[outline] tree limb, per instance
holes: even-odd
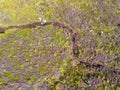
[[[72,51],[73,57],[77,57],[79,54],[79,49],[77,44],[76,33],[75,33],[73,28],[65,24],[58,22],[44,22],[46,23],[40,22],[36,22],[32,23],[23,25],[15,25],[6,27],[0,28],[0,33],[4,33],[6,30],[16,28],[22,29],[29,28],[34,28],[38,26],[42,26],[53,25],[55,27],[60,27],[66,29],[68,34],[69,34],[70,38],[71,45],[72,47]],[[88,62],[82,61],[80,61],[80,63],[86,65],[86,67],[90,67],[103,68],[105,67],[106,69],[106,66],[102,65],[103,64],[98,64],[94,63],[92,64]],[[120,70],[116,69],[113,69],[113,67],[107,67],[109,69],[113,72],[115,73],[119,73],[120,75]]]
[[[38,26],[42,26],[51,25],[58,27],[64,28],[68,29],[71,34],[73,33],[73,31],[71,27],[59,22],[44,22],[46,23],[40,22],[36,22],[32,23],[23,25],[14,25],[6,27],[0,28],[0,33],[4,33],[7,29],[19,28],[20,29],[30,28],[34,28]]]
[[[84,64],[86,67],[91,68],[89,67],[101,69],[105,68],[109,70],[113,73],[120,74],[120,69],[115,69],[114,67],[110,67],[100,64],[87,62],[80,60],[79,59],[80,64]]]
[[[0,28],[0,33],[4,33],[6,30],[16,28],[22,29],[29,28],[34,28],[38,26],[42,26],[53,25],[55,27],[60,27],[67,30],[67,34],[68,33],[70,37],[70,41],[72,48],[72,52],[73,56],[76,56],[74,57],[78,56],[79,52],[77,43],[75,42],[77,42],[76,37],[76,33],[75,33],[73,28],[72,27],[62,23],[58,22],[44,22],[46,23],[40,22],[36,22],[32,23],[23,25],[15,25],[6,27]]]

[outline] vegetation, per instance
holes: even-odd
[[[119,0],[51,0],[0,0],[0,90],[62,90],[120,90],[120,24],[118,20],[120,13],[120,5]]]

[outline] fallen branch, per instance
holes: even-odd
[[[120,74],[120,69],[116,69],[113,67],[109,67],[101,64],[93,63],[82,61],[80,59],[79,63],[80,61],[80,64],[84,64],[86,67],[91,68],[89,67],[96,68],[97,68],[101,70],[101,69],[105,68],[109,70],[113,73],[118,74]]]
[[[70,33],[73,33],[73,31],[71,27],[66,25],[59,22],[45,22],[47,23],[39,22],[35,22],[33,23],[22,25],[14,25],[6,27],[0,28],[0,33],[4,33],[7,29],[19,28],[20,29],[30,28],[34,28],[38,26],[42,26],[51,25],[64,28],[68,29]]]
[[[2,28],[0,28],[0,33],[4,33],[6,30],[16,28],[22,29],[29,28],[34,28],[38,26],[42,26],[53,25],[54,27],[58,27],[66,29],[68,34],[69,34],[70,38],[70,42],[72,47],[72,52],[73,56],[76,56],[74,57],[78,56],[79,52],[76,38],[76,33],[75,33],[73,28],[65,24],[58,22],[44,22],[46,23],[40,22],[36,22],[32,23],[23,25],[15,25]]]
[[[75,56],[75,58],[79,55],[79,51],[77,43],[76,34],[77,33],[75,33],[73,28],[65,24],[58,22],[45,22],[47,23],[39,22],[34,22],[34,23],[22,25],[15,25],[2,28],[0,28],[0,33],[4,33],[6,30],[16,28],[22,29],[29,28],[34,28],[38,26],[42,26],[53,25],[55,27],[60,27],[66,29],[68,34],[69,34],[70,38],[71,45],[72,47],[72,53],[74,58]],[[80,63],[86,65],[86,67],[90,67],[103,68],[107,68],[111,70],[112,72],[120,74],[120,70],[116,69],[115,69],[112,67],[107,67],[101,64],[99,64],[93,63],[93,64],[88,62],[80,61]]]

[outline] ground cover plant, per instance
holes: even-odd
[[[119,18],[120,14],[120,0],[58,0],[2,0],[0,2],[0,89],[3,90],[119,90],[120,88],[120,22]]]

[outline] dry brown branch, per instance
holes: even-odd
[[[23,25],[15,25],[6,27],[0,28],[0,33],[4,33],[6,30],[16,28],[22,29],[29,28],[34,28],[38,26],[44,26],[49,25],[53,25],[54,27],[58,27],[63,28],[68,31],[65,31],[68,33],[70,37],[70,41],[72,48],[72,52],[73,56],[76,56],[74,57],[78,56],[79,52],[77,43],[75,42],[77,42],[75,38],[76,38],[75,35],[76,37],[76,33],[75,33],[73,28],[68,25],[58,22],[44,22],[46,23],[40,22],[36,22],[32,23]]]
[[[34,23],[22,25],[15,25],[2,28],[0,28],[0,33],[4,33],[6,30],[16,28],[22,29],[29,28],[34,28],[38,26],[42,26],[53,25],[55,27],[60,27],[66,29],[68,34],[69,34],[70,38],[70,41],[72,49],[73,59],[75,57],[76,58],[79,54],[79,49],[77,43],[76,34],[78,33],[75,33],[73,28],[72,27],[62,23],[58,22],[45,22],[47,23],[39,22],[34,22]],[[120,70],[116,69],[115,69],[112,67],[107,67],[101,64],[99,64],[93,63],[93,64],[88,62],[82,61],[80,61],[80,63],[85,65],[87,67],[91,67],[95,68],[93,67],[100,68],[107,68],[113,72],[113,73],[117,73],[120,74]]]
[[[6,27],[0,28],[0,33],[4,33],[6,30],[16,28],[22,29],[29,28],[34,28],[38,26],[42,26],[51,25],[64,28],[68,29],[70,33],[73,33],[73,31],[71,27],[66,25],[59,22],[45,22],[47,23],[39,22],[35,22],[33,23],[22,25],[14,25]]]
[[[82,61],[80,59],[79,63],[80,61],[80,64],[84,64],[86,67],[91,68],[89,67],[102,69],[104,68],[111,71],[111,72],[116,74],[120,74],[120,69],[116,69],[113,67],[109,67],[101,64],[93,63]]]

